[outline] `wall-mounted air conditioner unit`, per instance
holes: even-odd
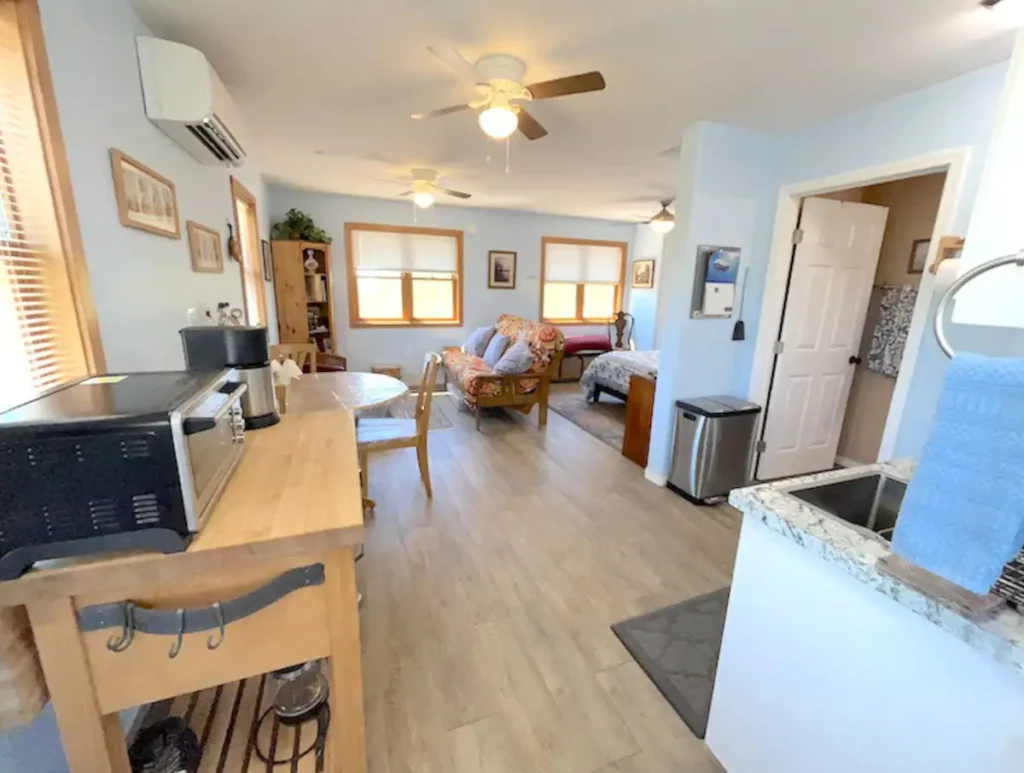
[[[244,126],[238,109],[203,53],[186,45],[156,38],[140,36],[136,41],[147,117],[163,131],[203,164],[241,166],[247,158],[243,143]]]

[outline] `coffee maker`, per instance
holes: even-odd
[[[245,430],[264,428],[278,423],[280,418],[276,410],[266,327],[223,326],[185,327],[180,330],[187,369],[193,370],[215,370],[225,368],[234,368],[238,380],[249,387],[241,399]]]

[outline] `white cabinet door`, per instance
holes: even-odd
[[[781,334],[782,353],[777,356],[765,420],[765,449],[760,456],[756,474],[759,479],[775,479],[833,468],[855,366],[850,360],[858,354],[888,211],[878,206],[810,197],[804,201],[800,224],[804,237],[795,250]]]

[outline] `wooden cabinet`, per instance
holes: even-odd
[[[314,343],[321,352],[336,353],[337,336],[333,309],[331,245],[300,241],[273,240],[272,244],[275,288],[280,343]]]

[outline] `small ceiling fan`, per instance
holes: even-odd
[[[439,178],[437,170],[425,168],[413,168],[411,172],[412,176],[412,189],[404,192],[399,196],[406,197],[411,196],[414,204],[418,207],[424,209],[431,207],[435,202],[437,194],[444,194],[455,198],[464,199],[470,199],[472,194],[443,187],[439,183],[444,178]]]
[[[523,86],[526,65],[520,60],[507,54],[487,54],[479,58],[475,64],[471,64],[454,48],[427,46],[428,50],[459,74],[464,79],[475,86],[481,95],[480,99],[466,103],[412,115],[414,119],[432,118],[469,109],[483,108],[478,118],[481,129],[493,139],[506,139],[518,128],[528,139],[535,140],[547,135],[548,131],[535,120],[518,102],[547,99],[601,90],[605,88],[605,80],[600,72],[594,71]]]
[[[663,234],[670,232],[675,227],[675,215],[667,209],[673,203],[674,199],[665,199],[660,202],[662,206],[661,210],[649,220],[645,223],[656,231]]]

